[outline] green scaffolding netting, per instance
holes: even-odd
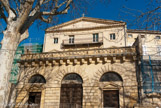
[[[32,53],[41,53],[43,48],[43,45],[41,44],[24,44],[20,46],[19,45],[15,54],[14,60],[12,66],[10,80],[11,83],[17,83],[17,80],[19,71],[19,67],[17,61],[19,61],[21,57],[21,55],[25,53],[26,50],[30,51]]]

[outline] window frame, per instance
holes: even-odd
[[[28,83],[33,83],[33,84],[37,83],[38,84],[42,83],[45,84],[46,82],[46,81],[45,77],[39,74],[36,74],[32,76],[31,77],[28,81]]]
[[[69,38],[69,44],[74,44],[75,38],[75,36],[74,35],[70,35]]]
[[[158,45],[157,48],[157,52],[160,57],[161,55],[161,45]]]
[[[160,38],[161,40],[161,37],[159,36],[155,36],[155,39],[159,40]]]
[[[147,55],[147,46],[146,45],[142,45],[142,49],[143,55]]]
[[[128,34],[128,38],[132,38],[134,36],[132,34]]]
[[[145,35],[141,35],[141,38],[145,38]]]
[[[99,81],[100,82],[109,82],[114,81],[112,82],[116,81],[120,81],[123,82],[123,80],[121,76],[117,73],[112,71],[108,72],[105,72],[101,77]]]
[[[54,40],[54,44],[58,44],[58,37],[55,37]]]
[[[94,33],[93,36],[93,42],[99,42],[99,34],[98,33]]]
[[[115,33],[111,33],[110,36],[110,40],[116,40],[116,36]]]

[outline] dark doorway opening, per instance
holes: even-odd
[[[30,92],[29,94],[28,105],[29,103],[28,108],[40,108],[41,96],[41,92]]]
[[[119,91],[117,90],[104,90],[103,93],[103,100],[104,98],[103,103],[105,108],[119,108]]]
[[[83,91],[82,82],[83,82],[81,77],[77,74],[69,74],[67,75],[66,75],[62,81],[61,90],[60,104],[60,108],[82,108],[82,103]]]

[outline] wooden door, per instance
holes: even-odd
[[[61,91],[60,104],[60,108],[82,108],[82,97],[83,93],[82,84],[62,84]]]
[[[28,108],[40,108],[41,96],[41,92],[30,92],[29,94],[28,105],[29,103]]]
[[[117,90],[104,90],[103,93],[103,97],[104,101],[103,99],[104,103],[103,102],[104,106],[104,107],[109,108],[119,108],[119,91]]]

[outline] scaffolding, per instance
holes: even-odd
[[[19,71],[19,67],[17,61],[19,61],[21,57],[21,55],[26,53],[26,51],[29,51],[31,53],[41,53],[43,48],[43,45],[41,44],[35,43],[37,44],[33,43],[35,44],[31,43],[26,43],[28,44],[24,43],[26,44],[22,44],[19,46],[18,47],[15,54],[14,60],[12,66],[10,80],[11,83],[17,83],[17,80]]]
[[[141,66],[142,80],[143,89],[144,93],[161,93],[161,58],[160,60],[161,56],[151,55],[152,56],[148,55],[150,56],[142,56],[141,62]]]
[[[12,83],[17,83],[17,80],[19,71],[19,67],[17,61],[19,61],[21,57],[21,55],[27,53],[25,52],[34,53],[41,53],[43,49],[43,38],[29,38],[25,40],[20,43],[15,53],[15,55],[12,66],[10,80],[8,80]],[[2,46],[0,43],[0,48],[1,50],[1,46]]]

